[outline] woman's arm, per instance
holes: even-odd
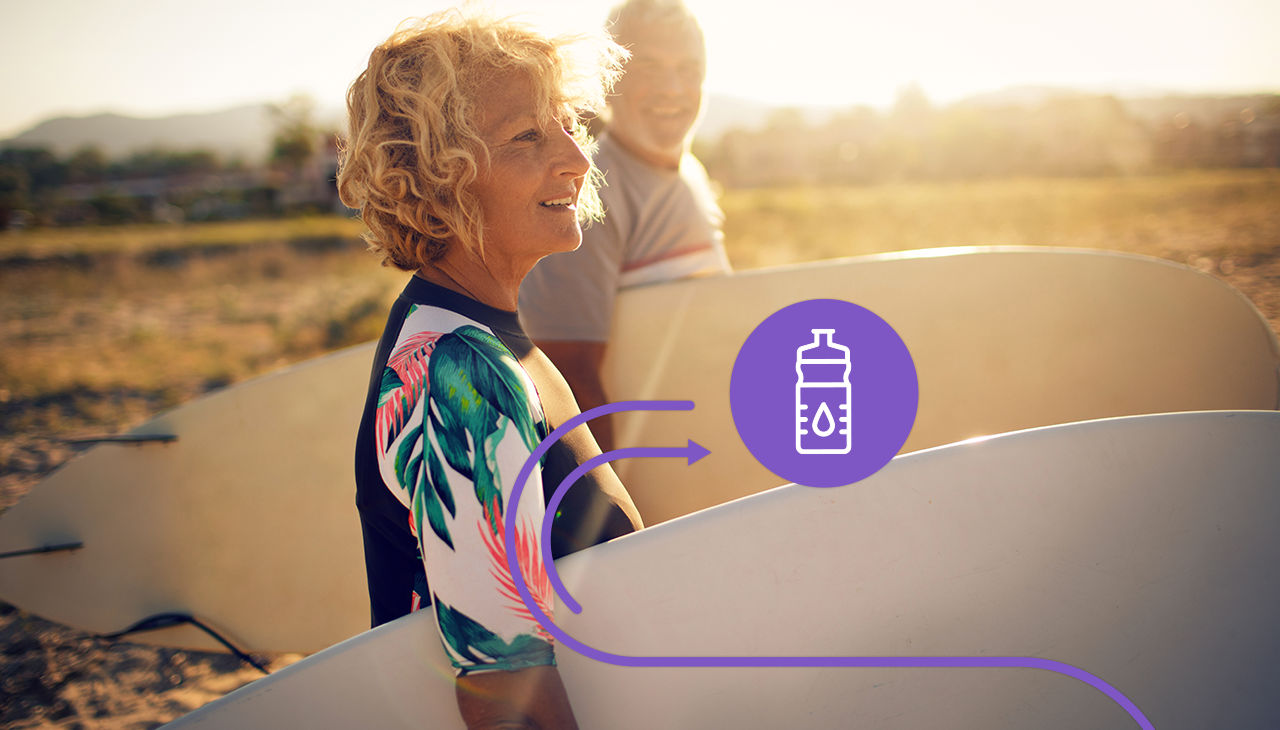
[[[584,412],[608,402],[604,387],[601,373],[606,346],[606,342],[590,341],[537,341],[537,345],[558,369],[570,386],[580,411]],[[597,417],[591,421],[590,430],[602,452],[608,452],[614,448],[614,438],[611,415]]]
[[[428,362],[428,408],[424,416],[422,480],[414,494],[412,514],[417,525],[438,626],[447,652],[459,673],[455,688],[460,713],[469,728],[577,728],[568,697],[554,664],[552,637],[542,628],[517,591],[507,549],[514,548],[522,579],[540,612],[549,616],[554,602],[538,537],[545,510],[540,471],[535,469],[519,502],[512,501],[514,482],[542,436],[537,423],[544,418],[531,382],[508,349],[490,333],[465,325],[439,338]]]

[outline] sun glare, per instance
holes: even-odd
[[[1280,27],[1280,3],[1251,0],[1223,0],[1212,7],[1186,0],[1081,0],[1068,6],[1046,0],[977,0],[971,3],[918,0],[873,4],[796,0],[752,10],[739,0],[687,0],[705,28],[708,47],[707,93],[789,105],[844,107],[859,103],[887,107],[905,86],[917,84],[931,101],[943,103],[1012,86],[1041,85],[1101,91],[1280,92],[1280,55],[1274,52],[1273,28]],[[448,7],[446,0],[388,0],[358,11],[336,0],[225,1],[194,0],[188,3],[51,0],[15,6],[0,30],[0,83],[8,94],[0,116],[0,136],[55,114],[83,114],[103,111],[155,115],[282,99],[301,91],[326,106],[339,106],[346,87],[367,58],[368,51],[402,20]],[[596,27],[605,17],[613,0],[487,0],[500,14],[527,14],[565,27]]]

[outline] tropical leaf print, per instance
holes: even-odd
[[[536,447],[538,436],[522,371],[510,351],[494,336],[469,324],[443,336],[437,342],[428,363],[429,392],[428,411],[435,442],[444,458],[453,469],[473,483],[477,500],[484,509],[492,532],[497,533],[502,517],[503,502],[501,498],[502,475],[497,472],[496,448],[510,422],[531,452]]]
[[[450,548],[454,546],[444,515],[444,509],[452,516],[456,516],[456,507],[448,481],[429,443],[417,438],[402,442],[400,451],[410,453],[403,461],[406,474],[401,478],[412,483],[410,509],[411,531],[421,539],[420,527],[424,517],[434,533]],[[427,471],[422,470],[422,454],[425,446],[427,459]],[[397,467],[402,462],[398,456]],[[419,425],[415,430],[422,430]]]
[[[396,479],[409,492],[410,526],[412,534],[421,538],[420,527],[426,522],[437,536],[450,548],[454,547],[444,514],[446,509],[451,516],[456,515],[456,507],[447,480],[439,468],[438,461],[432,452],[427,451],[429,475],[424,473],[423,464],[424,446],[430,448],[418,435],[422,429],[420,424],[404,432],[406,436],[397,448],[394,463]]]
[[[441,508],[446,509],[451,516],[456,516],[456,507],[448,479],[430,443],[424,442],[427,452],[427,475],[431,488],[422,490],[422,499],[415,499],[413,513],[416,524],[420,525],[424,511],[434,532],[438,536],[451,548],[453,547]]]
[[[385,454],[402,430],[425,391],[427,380],[427,363],[436,342],[443,334],[435,332],[420,332],[407,337],[392,354],[383,372],[375,425],[375,435],[379,453]]]
[[[456,515],[456,506],[446,480],[433,478],[428,480],[423,468],[425,442],[422,438],[423,421],[410,418],[428,390],[428,364],[431,354],[442,332],[416,332],[398,342],[383,371],[375,422],[375,442],[382,459],[390,459],[395,481],[407,492],[410,511],[410,526],[416,536],[424,521],[441,540],[452,548],[453,544],[444,514]],[[427,452],[428,462],[434,461],[433,455]]]
[[[453,654],[453,665],[465,671],[469,665],[483,664],[487,668],[509,670],[538,665],[554,664],[553,649],[550,641],[528,634],[519,634],[509,643],[463,613],[448,606],[435,595],[436,618],[442,636]]]
[[[553,589],[542,558],[542,552],[539,547],[540,536],[538,526],[517,524],[515,546],[524,581],[538,608],[548,617],[552,616],[552,603]],[[496,534],[480,525],[476,525],[489,551],[491,575],[499,582],[500,592],[507,601],[508,610],[536,625],[535,633],[549,641],[551,637],[526,605],[513,579],[508,562],[508,556],[505,539],[505,520]]]

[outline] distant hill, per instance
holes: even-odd
[[[1213,124],[1246,112],[1259,115],[1280,105],[1280,95],[1272,93],[1196,94],[1142,87],[1114,90],[1092,91],[1050,86],[1016,86],[988,93],[974,95],[958,103],[962,106],[983,108],[1006,107],[1034,107],[1056,99],[1089,97],[1104,94],[1117,98],[1126,112],[1143,123],[1156,124],[1172,120],[1177,114],[1185,114],[1189,120],[1205,124]]]
[[[1163,97],[1172,92],[1150,87],[1138,87],[1098,89],[1094,90],[1061,86],[1035,85],[1014,85],[991,91],[971,95],[957,102],[958,106],[983,108],[1006,107],[1034,107],[1055,99],[1104,95],[1109,95],[1121,98],[1136,98]]]
[[[237,157],[251,162],[262,159],[267,155],[273,130],[273,124],[266,104],[254,104],[208,113],[193,113],[154,118],[143,118],[110,113],[80,117],[60,117],[46,120],[11,138],[0,142],[0,147],[37,146],[49,148],[60,156],[65,156],[80,148],[91,145],[97,146],[110,158],[118,158],[140,150],[158,148],[176,150],[209,149],[228,159]],[[714,140],[731,127],[759,128],[763,126],[774,108],[766,103],[716,96],[710,98],[698,136]],[[334,129],[342,125],[343,111],[335,109],[317,111],[317,121]]]
[[[708,141],[716,139],[729,129],[736,128],[754,129],[764,127],[775,108],[767,103],[733,97],[718,95],[708,95],[705,100],[705,111],[697,132],[698,138]]]
[[[798,110],[807,124],[821,124],[840,111],[842,107],[810,105],[804,106],[771,104],[766,102],[721,95],[710,95],[707,99],[707,107],[697,135],[702,142],[714,142],[727,131],[734,129],[756,130],[765,128],[773,116],[782,108]]]
[[[268,152],[274,127],[267,104],[253,104],[207,113],[192,113],[153,118],[142,118],[109,113],[82,117],[60,117],[47,120],[1,143],[4,147],[33,146],[48,147],[61,157],[85,146],[97,146],[110,158],[118,158],[140,150],[159,148],[174,150],[209,149],[228,159],[239,158],[252,163],[264,159]],[[332,121],[335,115],[331,112],[319,112],[317,122]]]
[[[1234,117],[1247,125],[1256,117],[1260,119],[1266,117],[1272,120],[1264,123],[1275,129],[1275,112],[1280,110],[1280,94],[1249,94],[1210,96],[1204,95],[1169,94],[1157,97],[1138,97],[1121,99],[1126,110],[1136,118],[1149,122],[1174,119],[1177,114],[1186,115],[1186,120],[1204,125],[1220,124]]]
[[[62,157],[84,146],[97,146],[110,158],[122,157],[139,150],[157,148],[176,150],[209,149],[229,158],[239,157],[248,161],[263,158],[267,152],[273,130],[266,104],[237,107],[212,113],[195,113],[156,118],[142,118],[113,114],[104,114],[82,117],[60,117],[44,121],[4,142],[4,146],[44,146]]]
[[[227,159],[238,158],[253,163],[266,157],[274,127],[266,104],[255,104],[207,113],[191,113],[158,118],[141,118],[109,113],[84,117],[62,117],[46,120],[8,140],[0,141],[0,147],[45,146],[62,157],[86,145],[97,145],[111,159],[141,150],[160,147],[175,150],[210,149]],[[1160,93],[1150,89],[1118,94],[1128,110],[1140,119],[1165,118],[1180,110],[1193,115],[1219,115],[1220,109],[1241,104],[1268,107],[1276,104],[1277,95],[1211,97]],[[714,143],[729,129],[763,130],[780,106],[758,101],[722,95],[708,95],[706,112],[697,133],[700,143]],[[974,96],[958,103],[980,107],[1033,106],[1052,98],[1086,93],[1051,87],[1022,86]],[[316,123],[336,130],[344,125],[342,109],[322,108],[316,111]],[[819,124],[838,110],[832,107],[809,106],[797,109],[809,124]]]

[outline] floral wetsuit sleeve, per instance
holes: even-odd
[[[555,663],[551,639],[533,618],[517,592],[508,567],[505,540],[505,515],[515,478],[541,437],[543,418],[532,383],[506,347],[488,331],[468,324],[444,333],[414,329],[411,312],[402,335],[384,371],[378,407],[377,442],[383,479],[409,509],[410,528],[419,544],[438,628],[446,651],[459,674],[485,670],[510,670]],[[538,538],[544,511],[540,472],[535,468],[518,507],[516,544],[527,585],[545,612],[551,615],[551,595]]]

